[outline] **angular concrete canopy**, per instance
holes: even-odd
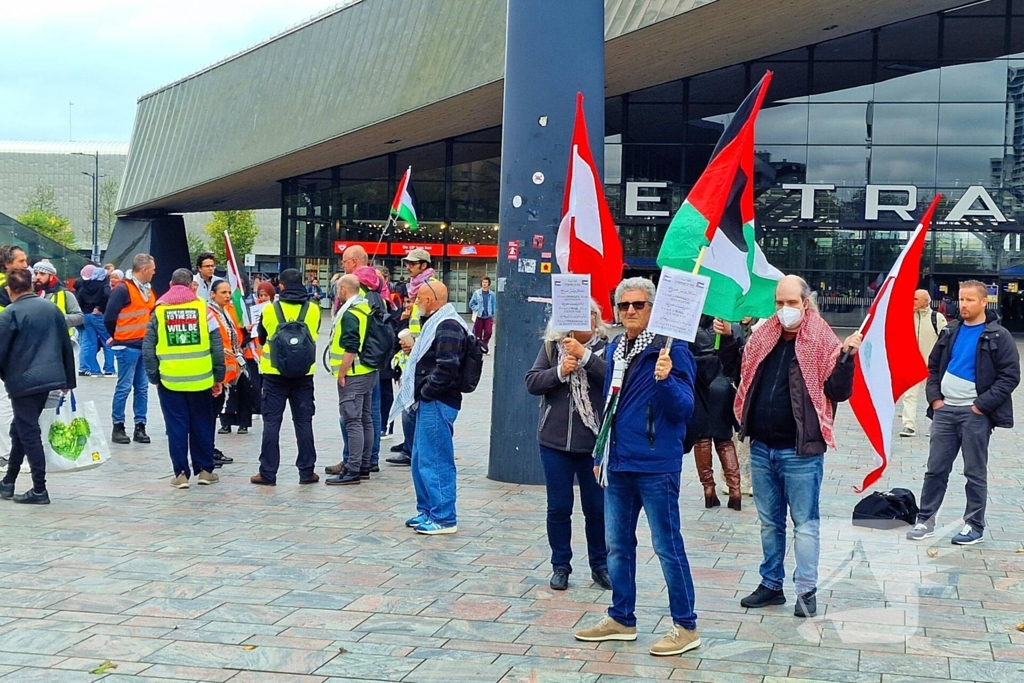
[[[149,210],[176,212],[279,207],[281,179],[501,124],[506,2],[487,0],[357,0],[292,29],[264,43],[140,98],[126,171],[117,203],[121,215]],[[962,0],[606,0],[606,95],[612,96],[964,4]],[[566,27],[566,40],[572,40],[572,27]]]

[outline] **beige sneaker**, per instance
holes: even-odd
[[[688,630],[680,626],[673,625],[668,634],[650,649],[650,654],[657,656],[663,656],[678,655],[701,646],[701,641],[698,633],[696,629]]]
[[[606,615],[597,625],[591,628],[581,630],[575,633],[576,640],[588,642],[617,641],[635,641],[637,637],[636,628],[624,626],[620,624]]]
[[[211,485],[219,482],[219,475],[212,472],[200,471],[197,477],[199,485]]]
[[[170,486],[177,489],[185,489],[189,488],[189,478],[182,472],[170,482]]]

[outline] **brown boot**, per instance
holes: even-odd
[[[704,490],[705,508],[719,507],[720,503],[715,490],[714,472],[712,462],[712,439],[699,439],[694,445],[693,449],[696,466],[699,478]]]
[[[742,493],[741,488],[740,467],[734,442],[729,438],[728,440],[715,440],[715,446],[722,464],[724,475],[729,491],[728,507],[737,511],[741,510]]]

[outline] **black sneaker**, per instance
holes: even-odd
[[[91,377],[93,373],[89,371],[79,371],[78,375],[82,377]]]
[[[356,485],[360,484],[361,477],[359,473],[346,473],[329,477],[326,481],[326,485]]]
[[[401,454],[391,457],[386,458],[387,463],[392,465],[407,466],[411,466],[411,457],[405,454]]]
[[[605,590],[612,590],[612,586],[609,573],[608,573],[607,569],[597,569],[592,571],[592,578],[595,584]]]
[[[569,577],[569,572],[563,569],[558,569],[554,571],[550,581],[550,586],[552,590],[561,591],[567,590]]]
[[[369,480],[370,478],[370,474],[372,470],[361,470],[360,473],[360,479],[363,480]]]
[[[234,462],[233,458],[227,456],[222,452],[218,449],[214,448],[214,461],[218,463],[225,464],[229,464]]]
[[[14,483],[0,482],[0,499],[8,500],[13,498],[15,489]]]
[[[816,616],[816,591],[811,591],[804,594],[799,594],[797,598],[794,610],[794,616],[798,617],[807,618]]]
[[[131,440],[126,433],[124,423],[114,423],[111,437],[111,441],[116,444],[130,444]]]
[[[146,434],[145,424],[140,423],[136,423],[134,431],[133,440],[138,443],[145,444],[151,443],[151,438]]]
[[[370,465],[369,472],[374,473],[379,473],[380,471],[379,463],[375,463]]]
[[[17,494],[13,496],[13,502],[23,504],[46,505],[51,504],[47,491],[37,492],[33,489],[30,490],[22,494]]]
[[[232,432],[231,426],[223,426],[216,432],[219,434],[231,434]]]
[[[786,600],[783,590],[773,590],[761,584],[754,592],[740,601],[741,606],[747,608],[761,608],[772,605],[780,605],[785,604]]]
[[[393,453],[400,453],[404,450],[405,446],[404,441],[403,443],[397,444],[390,447],[389,451]]]
[[[247,435],[248,433],[248,428],[246,427],[239,427],[237,430],[237,434],[240,435]]]

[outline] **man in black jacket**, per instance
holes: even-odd
[[[0,497],[28,504],[50,504],[45,482],[45,461],[39,419],[50,392],[58,389],[65,392],[76,387],[75,359],[64,316],[53,304],[34,295],[31,275],[27,269],[15,269],[7,272],[6,289],[11,302],[0,314],[0,377],[13,404],[14,418],[10,428],[12,447],[8,469],[0,487]],[[15,483],[26,455],[30,463],[33,488],[26,493],[14,495]]]
[[[934,518],[942,504],[952,466],[958,454],[962,449],[967,501],[962,531],[951,539],[955,545],[972,545],[984,541],[987,482],[988,444],[994,427],[1013,427],[1012,391],[1020,384],[1019,354],[1011,334],[998,323],[995,314],[986,310],[987,288],[983,282],[971,280],[961,283],[959,293],[961,321],[952,322],[942,331],[928,359],[929,375],[926,385],[926,396],[929,403],[928,415],[933,421],[930,437],[930,452],[922,490],[918,523],[906,534],[909,540],[921,540],[934,536]]]

